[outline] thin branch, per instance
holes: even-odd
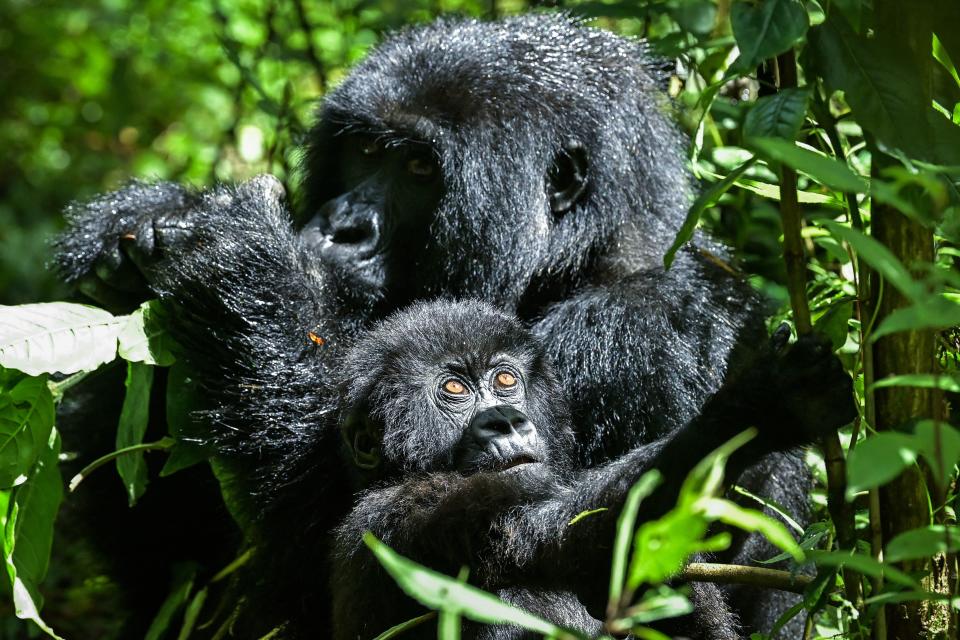
[[[803,593],[813,578],[802,574],[792,574],[786,571],[765,568],[740,565],[709,563],[690,563],[678,576],[685,581],[724,584],[738,584],[769,588],[796,593]]]
[[[173,447],[176,442],[175,438],[165,437],[157,441],[135,445],[116,450],[98,458],[86,466],[70,480],[69,487],[69,491],[73,492],[82,481],[94,471],[100,467],[124,455],[141,452],[160,450],[167,450]]]

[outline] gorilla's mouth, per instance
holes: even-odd
[[[533,456],[528,454],[522,454],[505,461],[500,466],[499,464],[497,471],[506,471],[524,465],[542,462]]]

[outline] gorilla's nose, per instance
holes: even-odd
[[[516,435],[522,437],[532,434],[534,430],[533,425],[524,413],[508,405],[501,405],[480,411],[471,421],[469,428],[478,439],[484,440],[507,436]]]
[[[355,260],[367,258],[375,253],[380,237],[379,219],[376,208],[369,203],[354,201],[347,194],[325,204],[304,229],[304,234],[314,237],[324,251],[335,254],[340,260]]]

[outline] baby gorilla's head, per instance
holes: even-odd
[[[479,301],[443,301],[416,304],[378,324],[354,345],[344,363],[340,419],[348,455],[357,467],[367,470],[366,481],[408,471],[455,471],[465,474],[481,472],[521,473],[554,471],[569,468],[573,439],[566,402],[537,342],[515,318]]]

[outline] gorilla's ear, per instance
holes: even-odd
[[[556,156],[548,175],[548,192],[552,211],[556,214],[563,214],[570,210],[585,192],[587,185],[587,175],[588,159],[586,149],[580,141],[573,139],[569,139]]]
[[[343,424],[341,430],[345,445],[350,453],[353,462],[359,469],[371,470],[377,468],[381,461],[381,446],[382,434],[375,424],[361,412],[351,412]]]

